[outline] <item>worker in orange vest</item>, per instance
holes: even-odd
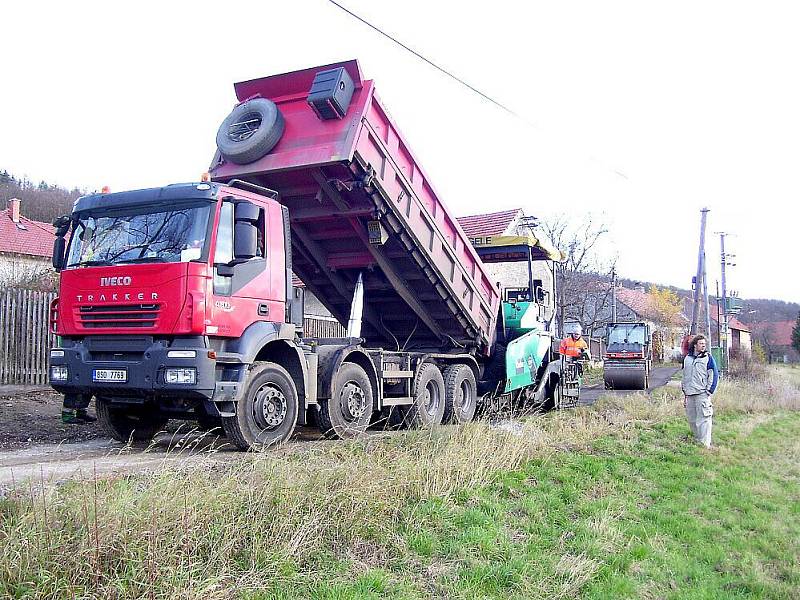
[[[559,352],[562,356],[566,356],[575,360],[583,357],[589,359],[589,348],[586,342],[582,337],[582,329],[580,325],[576,325],[571,334],[564,338],[560,343]]]

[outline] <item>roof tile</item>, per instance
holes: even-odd
[[[18,224],[12,221],[9,209],[0,210],[0,253],[10,253],[49,258],[52,256],[53,243],[55,238],[54,228],[50,224],[32,220],[20,215],[20,223]],[[24,229],[18,226],[21,224]]]
[[[490,213],[459,217],[457,219],[465,233],[469,237],[499,235],[505,232],[523,210],[518,208],[515,209]]]

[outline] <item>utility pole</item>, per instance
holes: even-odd
[[[725,361],[726,367],[729,363],[730,355],[729,329],[728,312],[728,306],[726,280],[726,266],[728,263],[728,256],[725,251],[725,238],[728,234],[725,232],[719,232],[721,247],[721,274],[723,318],[724,348]]]
[[[617,320],[616,290],[616,274],[615,267],[612,267],[611,276],[612,307],[612,312],[611,321],[615,323]]]
[[[690,329],[691,335],[697,335],[700,301],[701,286],[703,282],[704,265],[705,255],[705,235],[708,207],[701,209],[701,218],[700,239],[698,255],[698,261],[693,302],[692,319]]]
[[[706,259],[705,252],[703,252],[703,274],[702,278],[704,307],[705,311],[705,333],[709,340],[708,344],[710,348],[711,332],[711,326],[707,280]]]
[[[721,324],[722,310],[720,306],[720,292],[719,279],[716,282],[716,295],[717,317],[717,322],[718,344],[721,348],[722,345]]]

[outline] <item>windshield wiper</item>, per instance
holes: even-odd
[[[138,257],[130,259],[124,259],[114,264],[129,264],[136,263],[159,262],[169,262],[168,260],[162,257],[155,256],[153,257]]]
[[[101,259],[102,260],[92,260],[80,261],[80,262],[67,265],[69,267],[94,266],[109,266],[113,264],[110,261]]]

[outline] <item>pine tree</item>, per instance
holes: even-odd
[[[792,332],[792,347],[800,353],[800,313],[798,313],[797,320]]]

